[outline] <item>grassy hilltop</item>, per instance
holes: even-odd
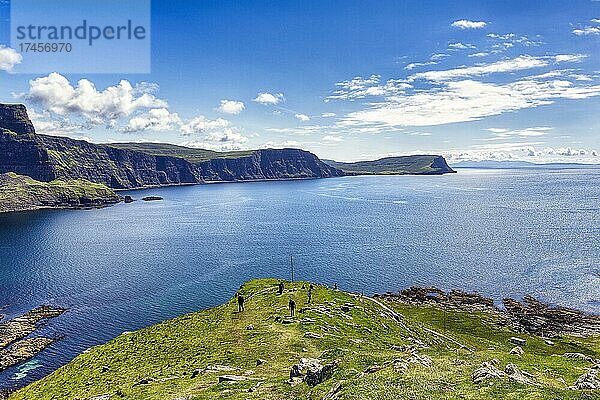
[[[236,298],[221,306],[188,314],[132,333],[125,333],[108,343],[91,349],[54,373],[12,395],[10,400],[53,399],[159,399],[163,400],[204,399],[440,399],[600,399],[600,392],[567,389],[591,367],[591,363],[579,357],[565,357],[564,353],[578,353],[600,359],[600,339],[563,337],[549,345],[541,338],[512,332],[498,324],[498,315],[492,312],[470,312],[445,310],[430,306],[415,306],[356,295],[315,285],[312,303],[307,305],[307,283],[287,284],[283,296],[277,296],[276,280],[265,279],[248,282],[240,290],[246,297],[246,310],[238,314]],[[531,383],[519,383],[505,375],[477,384],[473,382],[473,372],[486,361],[503,371],[507,364],[514,364]],[[290,382],[290,370],[302,358],[315,358],[322,368],[303,381],[302,374]],[[527,340],[523,355],[508,353],[516,346],[509,341],[513,335]],[[294,298],[299,309],[305,309],[292,318],[288,316],[287,304],[290,298]]]
[[[117,203],[122,200],[113,190],[101,184],[93,183],[82,179],[74,180],[56,180],[49,182],[40,182],[29,177],[10,172],[5,174],[0,174],[0,212],[22,211],[42,208],[95,207]]]

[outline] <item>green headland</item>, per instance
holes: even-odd
[[[90,349],[50,375],[11,395],[10,400],[53,399],[158,399],[162,400],[221,399],[575,399],[600,398],[600,391],[585,388],[597,381],[600,341],[598,336],[555,335],[550,339],[527,333],[517,333],[504,312],[462,295],[464,305],[453,300],[441,306],[430,300],[418,304],[392,296],[369,297],[315,285],[308,303],[308,282],[285,283],[284,294],[278,295],[277,280],[265,279],[245,283],[238,292],[245,297],[245,310],[238,313],[238,303],[235,297],[225,304],[211,309],[195,312],[134,332],[124,333],[108,343]],[[291,298],[295,301],[297,310],[291,317],[288,305]]]

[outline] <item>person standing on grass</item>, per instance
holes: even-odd
[[[290,298],[289,303],[290,315],[292,318],[295,314],[295,312],[296,304],[294,300]]]
[[[245,299],[243,295],[239,293],[237,293],[238,307],[238,312],[240,312],[244,311],[244,303]]]
[[[278,295],[282,295],[284,290],[284,283],[280,281],[278,285]]]
[[[313,286],[311,283],[308,289],[308,303],[311,303],[312,297]]]

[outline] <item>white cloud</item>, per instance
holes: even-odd
[[[85,140],[81,133],[81,132],[90,128],[88,127],[64,117],[57,118],[52,116],[49,112],[38,113],[32,108],[28,108],[28,114],[35,128],[37,134],[41,134],[57,136],[64,136],[68,135],[83,140]]]
[[[433,60],[440,60],[445,58],[452,57],[448,54],[444,53],[437,53],[432,55],[431,55],[430,59]]]
[[[434,61],[430,61],[428,62],[423,62],[411,63],[407,64],[404,68],[406,70],[411,70],[417,67],[423,66],[434,65],[438,64],[438,63]]]
[[[220,103],[219,107],[217,109],[218,112],[229,114],[238,114],[245,109],[245,107],[244,103],[240,101],[228,100],[221,100]]]
[[[586,58],[587,58],[587,55],[581,54],[560,54],[555,56],[554,57],[555,61],[558,62],[580,62]]]
[[[338,123],[342,126],[369,126],[386,125],[391,127],[412,126],[429,126],[478,120],[485,117],[528,108],[551,104],[557,99],[582,99],[600,95],[600,86],[576,86],[571,82],[563,80],[539,81],[531,79],[523,79],[515,82],[504,84],[483,83],[471,80],[451,81],[427,91],[416,91],[410,94],[391,96],[382,102],[370,104],[367,109],[350,113]]]
[[[528,128],[512,130],[501,128],[489,128],[486,130],[492,133],[493,137],[485,140],[500,140],[517,137],[523,139],[533,137],[538,137],[547,135],[553,128],[551,127],[532,127]]]
[[[301,121],[305,122],[310,120],[310,117],[304,114],[297,113],[296,115],[295,113],[295,118]]]
[[[487,24],[486,22],[482,21],[473,21],[462,19],[464,20],[460,20],[454,21],[451,25],[452,27],[456,27],[462,29],[479,29],[484,28]]]
[[[8,72],[12,72],[15,65],[22,63],[22,55],[15,50],[11,48],[7,47],[3,45],[0,45],[0,70]]]
[[[471,44],[464,44],[460,42],[455,42],[457,43],[452,43],[448,45],[449,49],[458,50],[472,49],[476,49],[476,46]]]
[[[600,28],[594,27],[588,27],[590,26],[582,28],[573,30],[572,33],[578,36],[596,35],[600,35]]]
[[[218,118],[214,120],[211,120],[202,115],[200,115],[181,125],[180,129],[182,134],[186,135],[203,134],[209,133],[226,128],[230,127],[231,125],[230,121],[228,121],[222,118]]]
[[[477,52],[479,53],[474,53],[467,56],[472,58],[475,57],[479,58],[480,57],[485,57],[489,55],[489,53],[485,52]]]
[[[323,113],[322,112],[321,117],[326,118],[335,117],[336,115],[335,113],[331,112],[325,112],[327,113]]]
[[[134,87],[128,80],[121,80],[117,86],[111,86],[101,91],[97,90],[93,82],[86,79],[81,79],[74,88],[65,77],[57,73],[52,73],[47,76],[31,80],[29,90],[24,97],[42,105],[47,110],[62,116],[73,114],[86,119],[88,123],[113,125],[121,117],[128,116],[137,111],[155,108],[167,108],[167,103],[163,100],[157,98],[151,93],[156,89],[145,84]]]
[[[324,142],[331,143],[339,143],[344,141],[343,137],[342,136],[334,135],[327,135],[320,139]]]
[[[269,141],[259,146],[260,149],[268,149],[295,148],[299,148],[303,146],[300,142],[292,140],[285,140],[287,141],[279,142]]]
[[[266,105],[276,105],[282,102],[283,102],[284,98],[283,94],[281,93],[272,94],[267,92],[262,92],[257,94],[257,96],[253,101]]]
[[[412,75],[408,80],[423,79],[434,81],[444,81],[461,77],[478,76],[494,73],[511,72],[528,69],[547,66],[548,62],[544,59],[525,55],[513,59],[503,60],[488,64],[457,68],[449,70],[432,71],[422,72]]]
[[[353,100],[367,97],[368,96],[383,96],[402,93],[407,89],[413,87],[406,80],[398,79],[390,79],[384,84],[380,84],[380,75],[372,75],[368,78],[356,77],[350,80],[341,82],[334,84],[339,88],[332,93],[334,94],[325,98],[325,103],[332,99],[341,100]]]
[[[167,108],[161,108],[157,109],[152,109],[145,113],[131,118],[123,130],[126,132],[157,131],[169,131],[178,129],[181,123],[181,120],[177,113],[171,113]]]

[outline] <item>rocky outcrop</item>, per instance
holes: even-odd
[[[488,298],[476,293],[467,293],[463,291],[454,289],[447,293],[440,289],[433,287],[411,287],[398,293],[388,293],[381,295],[374,295],[377,297],[392,301],[398,301],[409,304],[416,305],[422,305],[426,304],[442,306],[448,308],[476,310],[496,311],[497,310],[492,299]]]
[[[66,311],[65,309],[47,306],[41,306],[13,319],[0,324],[0,372],[34,356],[43,350],[48,346],[55,341],[55,339],[43,337],[34,337],[26,338],[40,327],[43,321],[57,317]]]
[[[522,302],[509,298],[503,300],[504,310],[495,307],[493,299],[474,293],[468,293],[458,290],[453,290],[447,293],[435,287],[412,287],[397,293],[386,293],[382,295],[377,295],[373,297],[395,302],[400,302],[413,305],[427,305],[445,308],[472,311],[479,310],[483,311],[496,312],[501,318],[502,323],[509,326],[515,332],[531,334],[547,338],[566,335],[587,337],[600,334],[600,316],[588,314],[584,312],[564,307],[553,307],[538,300],[529,295],[525,295]],[[518,346],[524,346],[527,341],[515,337],[510,340]],[[553,345],[552,341],[547,341],[546,344]]]
[[[23,175],[26,175],[38,180],[47,181],[54,179],[56,177],[46,149],[39,139],[36,135],[32,124],[27,115],[26,108],[22,105],[4,105],[0,104],[0,173],[13,172]]]
[[[518,332],[523,332],[545,337],[554,337],[562,335],[585,336],[596,335],[600,335],[600,316],[590,315],[580,311],[563,307],[552,307],[535,299],[531,296],[525,296],[522,303],[509,298],[503,300],[508,318],[508,323],[511,328]]]

